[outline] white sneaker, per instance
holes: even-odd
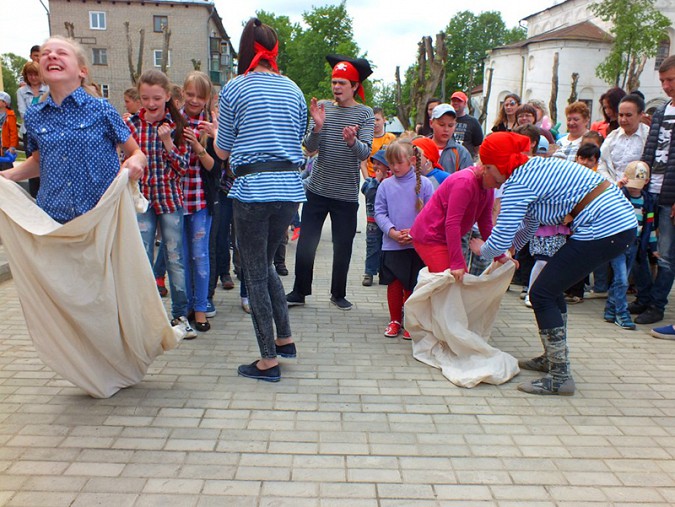
[[[524,303],[526,307],[531,308],[532,308],[532,305],[530,301],[529,294],[526,294],[525,298],[524,299]]]
[[[183,328],[184,334],[184,339],[188,340],[193,339],[197,337],[197,333],[191,326],[186,316],[182,316],[171,321],[172,326],[179,326]]]

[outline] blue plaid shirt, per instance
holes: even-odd
[[[93,97],[79,87],[58,106],[49,95],[46,100],[27,109],[25,119],[28,141],[28,150],[32,152],[38,151],[40,158],[40,188],[36,203],[57,222],[65,223],[93,209],[121,169],[116,147],[128,140],[130,132],[117,111],[105,100]]]

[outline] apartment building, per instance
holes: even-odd
[[[208,74],[215,86],[220,86],[233,76],[233,51],[231,43],[213,2],[202,0],[80,0],[50,0],[50,26],[52,34],[69,35],[69,30],[88,52],[92,79],[101,86],[102,93],[119,111],[123,112],[123,92],[132,85],[129,61],[129,46],[132,52],[132,67],[136,71],[139,52],[140,30],[144,29],[145,33],[142,57],[142,69],[161,68],[166,26],[170,31],[167,74],[172,81],[181,85],[185,76],[197,67]],[[126,21],[129,25],[130,46],[127,39]]]

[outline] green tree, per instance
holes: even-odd
[[[279,53],[277,63],[282,74],[288,74],[289,57],[287,47],[292,44],[296,37],[301,31],[300,25],[296,23],[291,23],[289,16],[277,16],[273,13],[262,10],[256,11],[256,16],[264,23],[275,29],[277,33],[279,41]]]
[[[330,67],[326,61],[325,56],[332,53],[342,54],[346,56],[355,57],[359,55],[359,49],[354,40],[352,24],[352,19],[347,12],[345,0],[341,4],[317,7],[303,13],[303,21],[308,28],[298,31],[292,42],[285,46],[289,57],[287,75],[297,83],[309,101],[312,97],[323,98],[331,97],[330,74]],[[368,97],[370,88],[368,84],[365,88]]]
[[[12,99],[14,105],[15,104],[17,91],[19,87],[19,82],[22,69],[27,61],[27,59],[13,53],[6,53],[1,56],[2,60],[2,75],[4,86],[4,91],[8,93]]]
[[[448,59],[446,67],[445,90],[445,97],[449,97],[455,90],[461,90],[468,93],[473,87],[483,82],[483,61],[488,50],[526,38],[525,29],[518,27],[507,29],[500,13],[495,11],[483,12],[477,15],[469,11],[462,11],[453,17],[445,29],[448,52]]]
[[[396,104],[395,91],[395,86],[391,83],[385,83],[380,80],[372,82],[372,86],[373,98],[371,104],[374,107],[381,107],[383,110],[386,117],[391,118],[398,115]]]
[[[667,35],[666,29],[671,25],[670,20],[656,9],[654,0],[604,0],[600,3],[590,4],[590,10],[603,21],[611,23],[610,32],[614,39],[609,55],[596,69],[596,75],[608,83],[616,85],[628,90],[633,90],[639,88],[639,78],[647,59],[656,55],[659,44]]]

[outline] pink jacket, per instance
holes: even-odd
[[[473,224],[477,222],[482,238],[487,240],[493,229],[492,214],[494,198],[494,190],[482,188],[482,180],[474,173],[477,167],[473,166],[451,174],[439,187],[417,217],[411,229],[410,234],[415,242],[428,245],[447,244],[450,261],[450,269],[467,269],[461,246],[461,238],[471,230]]]

